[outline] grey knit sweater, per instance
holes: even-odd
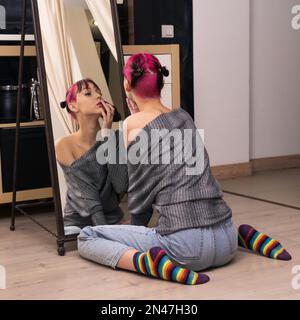
[[[126,164],[107,164],[103,165],[98,163],[96,157],[98,148],[104,141],[97,141],[91,149],[86,152],[83,156],[76,160],[69,166],[60,165],[64,173],[67,186],[66,204],[64,210],[64,226],[76,226],[82,228],[86,226],[95,225],[114,224],[119,222],[122,218],[125,215],[119,206],[121,195],[128,191],[128,173]],[[119,151],[119,136],[118,131],[115,134],[116,137],[117,155]]]
[[[128,159],[129,188],[128,193],[128,208],[131,215],[132,224],[146,226],[150,221],[154,207],[158,213],[157,232],[163,235],[172,233],[184,229],[211,226],[232,216],[231,210],[224,200],[220,186],[211,173],[208,154],[201,139],[202,147],[196,143],[196,136],[200,137],[193,120],[187,112],[182,109],[178,109],[160,115],[144,127],[145,136],[137,136],[128,146],[127,153],[133,152],[137,145],[145,147],[139,154],[140,159],[151,159],[151,154],[158,152],[160,162],[156,164],[148,164],[144,161],[139,163],[133,163]],[[184,129],[189,129],[192,134],[192,139],[184,140],[179,149],[176,142],[170,143],[171,164],[163,164],[162,160],[165,150],[162,145],[166,145],[170,136],[168,132],[172,130],[180,130],[184,138]],[[200,174],[187,175],[187,168],[193,168],[188,157],[179,164],[173,160],[183,149],[191,151],[191,156],[196,156],[197,148],[202,151],[199,157],[203,160]],[[158,143],[154,143],[151,134],[154,129],[168,129],[165,133],[160,132],[161,137]]]

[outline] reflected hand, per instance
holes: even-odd
[[[103,136],[107,136],[109,132],[112,127],[113,117],[114,117],[115,109],[108,103],[102,100],[101,103],[102,101],[103,108],[101,108],[101,113],[103,120],[101,128],[101,135]]]
[[[137,105],[132,99],[128,98],[126,98],[126,101],[129,109],[132,115],[133,114],[139,112],[140,112]]]

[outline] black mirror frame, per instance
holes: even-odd
[[[65,242],[73,241],[77,241],[77,235],[65,235],[64,230],[63,214],[58,177],[57,164],[57,160],[56,160],[51,116],[47,82],[45,64],[41,31],[37,0],[31,0],[32,13],[33,19],[35,42],[37,57],[38,74],[40,83],[40,91],[41,97],[44,107],[44,112],[46,136],[47,147],[49,160],[49,165],[51,177],[51,181],[53,190],[54,212],[56,220],[56,226],[57,232],[56,236],[57,240],[57,248],[58,254],[62,256],[65,254],[65,250],[64,246]],[[121,39],[117,6],[116,0],[110,0],[114,30],[115,39],[118,58],[119,71],[121,75],[123,75],[124,58],[123,53]],[[126,117],[128,115],[128,111],[126,107],[125,91],[122,89],[123,107],[123,113]],[[120,78],[120,86],[123,88],[122,76]]]

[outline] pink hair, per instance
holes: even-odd
[[[124,76],[128,81],[135,93],[137,95],[142,98],[159,98],[161,95],[161,91],[164,85],[163,81],[163,77],[162,73],[158,71],[162,67],[158,59],[154,56],[148,53],[140,53],[131,56],[128,60],[124,68]]]
[[[77,94],[81,92],[84,88],[85,89],[89,87],[89,84],[93,84],[99,91],[100,89],[96,83],[92,80],[88,78],[77,81],[67,90],[66,97],[66,107],[68,112],[69,112],[73,119],[77,120],[75,113],[70,110],[68,106],[71,102],[76,102],[77,98]]]

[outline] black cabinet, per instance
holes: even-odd
[[[0,78],[0,123],[12,123],[16,121],[16,111],[18,90],[19,56],[3,56],[8,47],[12,53],[13,51],[13,47],[18,54],[19,47],[7,46],[0,46],[0,71],[1,69]],[[31,79],[37,79],[37,62],[35,56],[24,56],[23,72],[22,93],[20,118],[22,122],[30,121],[34,118],[33,113],[30,108],[31,104]]]
[[[23,0],[0,0],[0,7],[1,17],[3,21],[1,20],[0,30],[0,34],[20,34],[21,30],[22,10]],[[27,17],[26,21],[25,34],[33,34],[33,25],[31,5],[31,1],[27,1],[26,17]]]
[[[18,163],[19,169],[18,178],[19,176],[18,186],[18,190],[25,190],[43,188],[52,186],[49,172],[49,163],[46,143],[45,142],[45,129],[42,127],[38,127],[34,128],[20,128],[19,156]],[[12,192],[12,178],[15,140],[15,128],[4,128],[0,130],[0,143],[1,157],[2,179],[2,184],[3,192]]]
[[[20,191],[21,199],[17,197],[17,200],[29,200],[52,197],[51,181],[48,156],[44,126],[21,127],[20,132],[19,149],[17,190]],[[12,186],[14,155],[15,135],[16,130],[12,127],[8,127],[6,128],[0,128],[0,203],[4,203],[11,202]]]

